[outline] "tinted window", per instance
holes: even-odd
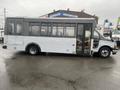
[[[21,35],[22,33],[22,24],[16,24],[16,33],[17,35]]]
[[[48,35],[51,36],[52,34],[52,28],[50,24],[48,27]]]
[[[32,35],[36,36],[40,35],[40,26],[36,25],[32,26],[34,25],[30,26],[30,32],[29,30],[30,35]]]
[[[52,31],[52,36],[57,36],[57,24],[53,24]]]
[[[66,24],[65,29],[64,35],[68,37],[74,37],[75,35],[75,24]]]
[[[74,32],[75,28],[73,27],[66,27],[65,36],[75,36],[75,30]]]
[[[7,30],[8,28],[8,34],[12,35],[15,34],[15,24],[11,22],[9,22],[8,25]]]
[[[57,36],[61,36],[61,38],[64,34],[64,24],[58,24],[58,26],[57,30],[58,28],[57,32]]]
[[[48,30],[47,23],[46,25],[45,23],[41,25],[41,35],[47,35],[47,28]]]
[[[58,30],[57,35],[59,36],[63,36],[63,31],[64,33],[63,29],[64,31],[64,27],[58,27]]]

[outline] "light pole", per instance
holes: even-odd
[[[5,26],[6,14],[6,8],[4,8],[4,23],[3,24],[5,30]]]

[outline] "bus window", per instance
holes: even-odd
[[[58,27],[57,37],[58,36],[63,36],[63,33],[64,27]]]
[[[36,36],[40,35],[40,27],[36,25],[37,26],[30,26],[30,32],[29,30],[30,34],[31,35]]]
[[[52,28],[51,25],[48,25],[48,36],[51,36],[52,32]]]
[[[57,36],[57,26],[53,25],[52,30],[52,36]]]
[[[64,35],[66,37],[74,37],[75,35],[75,26],[76,28],[75,24],[65,24]]]
[[[64,35],[68,37],[74,37],[75,35],[75,27],[67,27],[66,26]]]
[[[8,23],[8,34],[12,35],[15,34],[15,27],[14,23]]]
[[[47,24],[42,24],[41,29],[41,35],[47,35],[47,27],[48,29]]]
[[[17,35],[21,35],[22,33],[22,24],[18,24],[17,22],[16,27],[16,33]]]

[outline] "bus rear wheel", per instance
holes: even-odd
[[[102,58],[106,58],[110,56],[111,52],[111,51],[108,47],[104,47],[100,49],[99,54]]]
[[[39,53],[39,49],[38,46],[34,45],[30,45],[27,49],[27,52],[31,55],[37,55]]]

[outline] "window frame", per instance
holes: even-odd
[[[40,36],[48,36],[48,22],[41,22],[40,25]],[[44,26],[46,26],[47,30],[44,32],[47,34],[43,35],[41,33],[42,24],[46,24],[42,26],[46,27]]]
[[[24,29],[22,22],[16,22],[15,25],[15,35],[23,35],[23,30],[24,32],[23,27]],[[21,25],[21,33],[17,33],[17,24]]]
[[[64,26],[64,37],[72,38],[76,38],[77,34],[77,24],[75,23],[65,23]],[[74,36],[65,36],[65,33],[66,27],[70,27],[74,27]],[[71,26],[72,24],[74,26]],[[67,25],[68,26],[66,26],[66,25]],[[70,25],[70,26],[69,26],[69,25]]]
[[[5,24],[6,22],[5,29],[8,29],[6,30],[5,30],[5,34],[10,35],[23,36],[24,36],[24,31],[23,33],[24,29],[24,23],[23,19],[10,19],[6,20]],[[19,34],[17,31],[18,28],[17,27],[18,23],[21,27],[21,30]],[[13,26],[14,28],[13,32],[14,31],[13,33],[12,30],[10,32],[10,24],[11,24],[15,25]]]
[[[16,35],[16,33],[15,33],[15,21],[14,20],[10,20],[7,22],[7,27],[6,28],[7,28],[7,33],[8,35]],[[14,27],[14,30],[13,30],[14,31],[14,33],[12,33],[12,30],[10,31],[10,25],[9,24],[14,24],[14,26],[13,26]],[[12,28],[13,29],[13,28]]]
[[[30,22],[29,25],[29,31],[28,29],[29,36],[40,36],[41,31],[40,28],[40,23],[36,22]],[[33,35],[32,32],[32,26],[38,26],[39,28],[39,34],[37,35]]]
[[[29,22],[29,33],[28,31],[30,37],[31,36],[39,36],[52,37],[65,38],[76,38],[77,34],[76,36],[77,30],[77,24],[76,23],[72,23],[58,22]],[[65,35],[65,31],[67,26],[70,27],[74,27],[74,35],[72,36],[68,35],[70,36]],[[40,34],[38,35],[32,35],[32,26],[39,26],[40,28]],[[41,34],[42,26],[42,25],[47,27],[46,34],[44,35]],[[58,32],[59,27],[62,27],[63,31],[62,30],[62,35],[58,35],[59,30]],[[53,27],[56,27],[56,33],[54,36],[53,33]]]

